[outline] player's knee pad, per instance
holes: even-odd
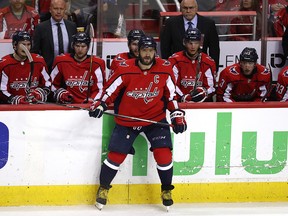
[[[158,165],[163,166],[171,164],[172,160],[172,153],[170,148],[155,148],[153,151],[153,153],[155,160]]]
[[[119,166],[125,159],[127,155],[128,154],[124,154],[116,152],[109,152],[108,154],[108,158],[109,162]]]

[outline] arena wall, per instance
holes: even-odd
[[[188,128],[184,134],[173,134],[174,185],[176,186],[173,194],[175,203],[210,202],[281,202],[288,201],[287,162],[288,126],[287,127],[288,103],[268,102],[241,103],[222,103],[190,104],[181,104],[181,108],[185,109]],[[55,105],[24,105],[20,106],[0,105],[0,206],[42,205],[72,205],[93,204],[99,183],[99,175],[101,163],[106,156],[109,139],[114,123],[114,118],[106,114],[100,119],[90,118],[86,110],[74,110]],[[109,193],[109,204],[137,204],[160,203],[160,184],[156,169],[155,162],[149,149],[149,141],[142,135],[137,138],[134,147],[137,153],[133,156],[128,156],[127,160],[122,164]]]

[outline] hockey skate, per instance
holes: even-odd
[[[173,206],[172,192],[171,192],[174,188],[174,186],[173,185],[163,186],[162,184],[161,189],[161,195],[162,203],[165,207],[166,205],[166,210],[169,211],[169,208],[172,204]]]
[[[96,201],[95,206],[100,210],[102,210],[103,206],[106,205],[108,196],[108,192],[111,187],[108,187],[108,188],[104,186],[100,185],[100,187],[98,189],[96,197]]]

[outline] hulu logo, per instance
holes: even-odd
[[[281,172],[284,168],[286,164],[287,158],[288,131],[273,131],[273,143],[272,156],[270,160],[257,160],[256,154],[257,136],[257,131],[242,131],[241,165],[247,173],[254,174],[275,174]],[[232,120],[232,112],[224,112],[222,113],[217,113],[217,122],[215,126],[216,142],[216,149],[211,149],[211,151],[215,151],[215,175],[229,175],[230,173],[231,146]],[[201,171],[204,166],[205,146],[206,148],[205,137],[205,132],[195,132],[187,131],[184,133],[189,133],[190,147],[189,159],[184,162],[178,162],[174,161],[174,175],[182,176],[187,175],[194,175]],[[134,143],[134,146],[136,153],[133,158],[132,176],[147,176],[147,166],[149,150],[149,144],[143,136],[138,136]],[[106,157],[107,153],[107,148],[112,131],[114,127],[114,121],[112,117],[106,115],[103,119],[102,159],[103,161]],[[172,134],[172,139],[174,139],[174,134]]]

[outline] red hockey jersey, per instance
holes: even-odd
[[[175,98],[175,80],[170,62],[159,58],[156,58],[155,64],[148,70],[141,70],[136,59],[132,59],[122,62],[117,68],[114,73],[108,81],[105,90],[102,100],[108,105],[112,103],[117,99],[120,105],[116,108],[119,114],[152,120],[159,121],[166,117],[166,108],[171,111],[178,108],[178,104]],[[132,120],[126,118],[116,117],[115,120],[117,124],[130,127],[137,126],[145,126],[151,124],[146,122]]]
[[[18,30],[24,30],[28,32],[29,32],[32,36],[36,25],[40,23],[40,17],[36,10],[34,10],[34,8],[28,6],[24,6],[24,11],[20,19],[17,18],[12,12],[10,8],[11,7],[6,7],[0,10],[0,38],[8,39],[12,38],[13,33]]]
[[[0,98],[4,103],[8,103],[8,99],[12,96],[21,95],[26,96],[25,90],[27,85],[28,79],[30,72],[30,64],[28,59],[22,62],[18,61],[14,58],[12,54],[3,57],[0,61],[0,68],[1,74]],[[31,53],[34,63],[34,70],[30,86],[32,90],[38,87],[42,88],[46,87],[50,89],[51,85],[50,75],[47,72],[47,67],[43,57],[36,54]]]
[[[227,67],[220,73],[217,91],[216,90],[217,97],[217,101],[227,102],[242,101],[260,101],[265,97],[266,97],[270,87],[271,81],[271,74],[270,70],[259,64],[256,64],[256,71],[251,77],[247,78],[241,71],[240,65],[241,64],[237,63]]]
[[[276,99],[279,101],[288,101],[288,90],[287,92],[288,84],[288,66],[287,66],[283,68],[278,75],[278,78],[276,86]]]
[[[176,92],[179,98],[183,95],[188,94],[193,90],[195,85],[195,81],[197,80],[197,86],[204,87],[207,91],[209,98],[215,93],[215,86],[216,66],[215,61],[211,57],[204,53],[201,53],[201,58],[199,72],[196,79],[198,60],[192,60],[187,57],[184,51],[181,51],[174,54],[168,59],[171,63],[173,67],[173,71],[175,76],[176,82]]]
[[[126,60],[131,59],[130,54],[129,56],[129,52],[122,52],[124,53],[120,53],[115,56],[111,64],[110,68],[110,72],[109,77],[113,74],[118,65],[122,62]]]
[[[55,92],[58,88],[63,88],[69,91],[74,97],[73,103],[83,103],[87,96],[88,85],[89,75],[90,74],[90,94],[89,98],[95,99],[99,99],[103,92],[103,85],[105,82],[105,61],[97,57],[93,56],[92,61],[92,68],[90,73],[90,63],[91,60],[89,55],[83,62],[78,62],[74,59],[73,55],[65,54],[67,55],[61,55],[56,57],[54,62],[53,69],[51,73],[52,85],[52,91]]]

